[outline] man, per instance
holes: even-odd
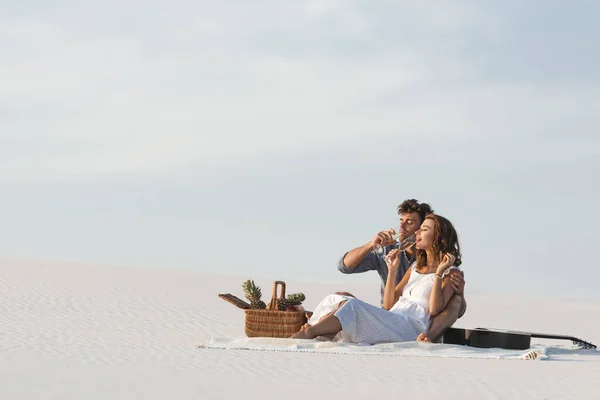
[[[384,256],[395,247],[395,241],[392,237],[395,233],[392,228],[378,233],[371,241],[346,253],[339,261],[338,268],[342,273],[360,273],[373,270],[378,272],[382,280],[381,291],[382,301],[388,274],[388,268],[384,260]],[[455,294],[443,311],[432,319],[429,330],[421,334],[417,340],[430,341],[438,341],[445,330],[466,312],[466,302],[463,295],[465,283],[462,272],[453,269],[450,273]],[[401,241],[413,235],[419,229],[427,214],[434,212],[427,203],[420,203],[415,199],[408,199],[401,203],[397,209],[400,219],[399,235]],[[411,248],[400,253],[400,264],[396,281],[396,285],[400,282],[405,273],[416,258],[416,251]],[[385,246],[383,254],[376,254],[373,250],[375,245]]]

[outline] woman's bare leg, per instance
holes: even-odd
[[[319,336],[323,336],[327,335],[336,334],[342,330],[342,326],[338,318],[334,314],[330,314],[323,318],[314,325],[300,331],[292,336],[290,338],[313,339]]]
[[[355,296],[348,292],[336,292],[333,294],[340,295],[356,298],[355,297]]]
[[[321,341],[333,341],[334,337],[338,334],[331,334],[327,335],[321,335],[316,337],[315,339]]]
[[[340,307],[346,303],[346,301],[341,301],[338,305],[336,309],[330,313],[325,315],[319,319],[319,322],[324,319],[331,315],[333,315]],[[310,327],[312,326],[307,322],[301,327],[301,331],[305,330]],[[320,335],[322,336],[330,341],[333,340],[334,334],[331,335]],[[307,321],[311,319],[310,318],[312,315],[312,311],[310,317],[307,312],[305,315],[307,317]]]
[[[332,341],[336,334],[335,333],[333,334],[325,335],[321,335],[315,338],[318,340],[325,341]],[[304,330],[312,326],[308,322],[301,327],[301,331]],[[332,312],[321,317],[319,321],[320,321],[335,313],[335,311]]]

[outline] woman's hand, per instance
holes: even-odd
[[[395,269],[399,268],[400,260],[399,253],[399,249],[394,249],[393,251],[392,249],[384,259],[388,267],[388,270]]]
[[[442,274],[449,268],[453,265],[456,259],[456,257],[449,253],[445,253],[447,254],[444,254],[440,263],[437,269],[436,273],[441,275]]]

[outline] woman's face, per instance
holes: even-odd
[[[434,237],[435,222],[431,219],[425,219],[419,230],[417,230],[416,235],[416,248],[420,250],[428,250],[432,248]]]

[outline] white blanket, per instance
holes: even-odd
[[[417,342],[386,343],[374,345],[360,345],[352,343],[308,340],[303,339],[257,338],[240,338],[212,337],[208,343],[198,346],[199,348],[210,349],[276,351],[317,353],[356,354],[391,356],[409,356],[455,358],[506,359],[540,360],[547,359],[546,346],[535,345],[526,350],[510,350],[497,348],[485,349],[458,345]]]

